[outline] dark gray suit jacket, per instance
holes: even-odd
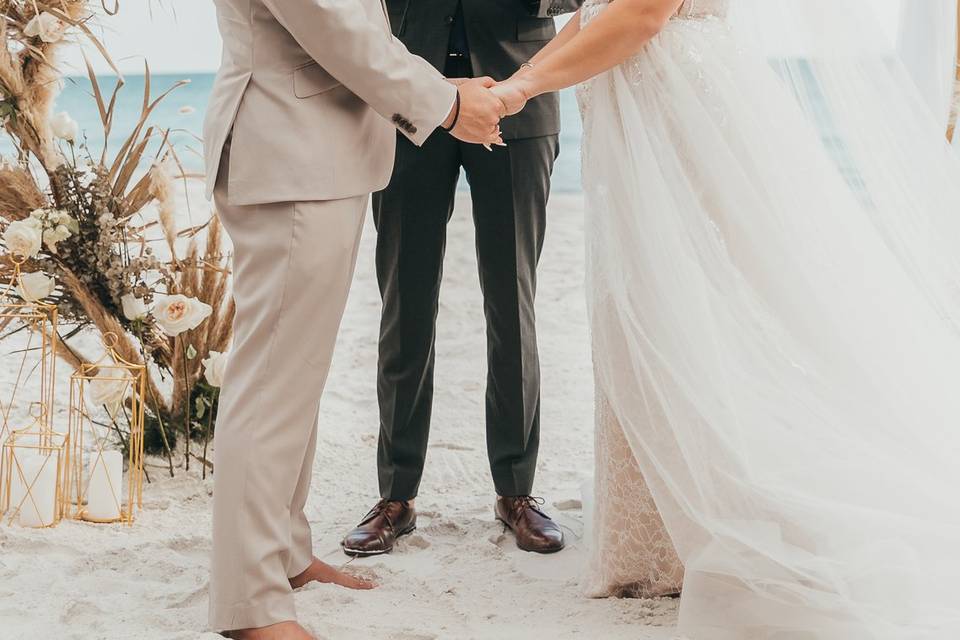
[[[497,80],[505,79],[514,73],[522,63],[533,57],[557,33],[552,16],[576,11],[584,0],[462,0],[473,73],[477,76],[490,76]],[[412,52],[424,58],[442,72],[446,65],[451,28],[458,0],[386,0],[393,31]],[[504,120],[502,129],[505,140],[558,134],[560,129],[559,100],[554,93],[533,99],[522,113]]]

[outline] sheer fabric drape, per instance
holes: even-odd
[[[680,629],[694,640],[939,640],[960,635],[960,508],[958,504],[960,434],[960,162],[944,140],[942,124],[897,55],[896,43],[873,25],[867,0],[732,0],[730,17],[716,12],[675,20],[637,56],[579,89],[584,119],[584,183],[587,200],[588,288],[600,412],[612,415],[600,424],[619,428],[640,472],[622,476],[635,484],[640,504],[649,490],[685,570]],[[594,0],[583,9],[586,22],[604,7]],[[598,489],[597,503],[617,498]]]
[[[956,75],[957,51],[957,0],[902,0],[901,6],[897,48],[903,62],[938,121],[947,122],[953,98]]]

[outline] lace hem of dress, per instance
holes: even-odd
[[[584,592],[591,597],[615,597],[648,598],[678,595],[682,588],[684,569],[620,424],[598,387],[597,394],[595,448],[596,468],[595,493],[597,500],[594,508],[592,558]]]

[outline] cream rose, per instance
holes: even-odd
[[[52,253],[57,254],[57,244],[62,241],[70,237],[71,234],[67,228],[61,225],[56,227],[43,230],[43,242]]]
[[[36,257],[42,247],[43,235],[43,229],[42,222],[33,217],[22,220],[18,220],[10,223],[4,233],[3,238],[9,253],[28,258]]]
[[[194,298],[189,298],[180,294],[158,297],[151,313],[159,326],[166,335],[174,337],[185,331],[193,329],[200,325],[212,312],[212,307]]]
[[[79,134],[79,124],[71,117],[69,113],[64,111],[52,116],[49,122],[53,135],[58,138],[71,142],[75,141]]]
[[[138,298],[133,295],[128,293],[121,297],[121,304],[123,313],[126,319],[132,321],[141,320],[147,315],[148,311],[147,307],[142,298]]]
[[[23,33],[29,37],[39,37],[43,42],[50,43],[54,43],[59,42],[63,38],[66,28],[66,24],[56,16],[48,12],[42,12],[30,20],[24,29]]]
[[[128,370],[120,367],[105,366],[99,368],[97,375],[85,383],[85,393],[87,401],[94,407],[106,406],[111,413],[115,411],[127,396],[132,382],[132,376]]]
[[[19,292],[20,296],[27,302],[38,302],[49,296],[54,292],[56,283],[54,279],[46,275],[42,272],[33,272],[20,274]]]
[[[229,357],[228,354],[215,351],[210,351],[208,357],[202,361],[205,379],[211,386],[219,388],[223,385],[224,374]]]

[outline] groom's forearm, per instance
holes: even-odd
[[[426,61],[410,53],[401,42],[371,20],[359,0],[263,0],[268,9],[308,54],[316,60],[324,69],[386,119],[391,121],[415,143],[422,144],[434,129],[447,119],[457,91]]]

